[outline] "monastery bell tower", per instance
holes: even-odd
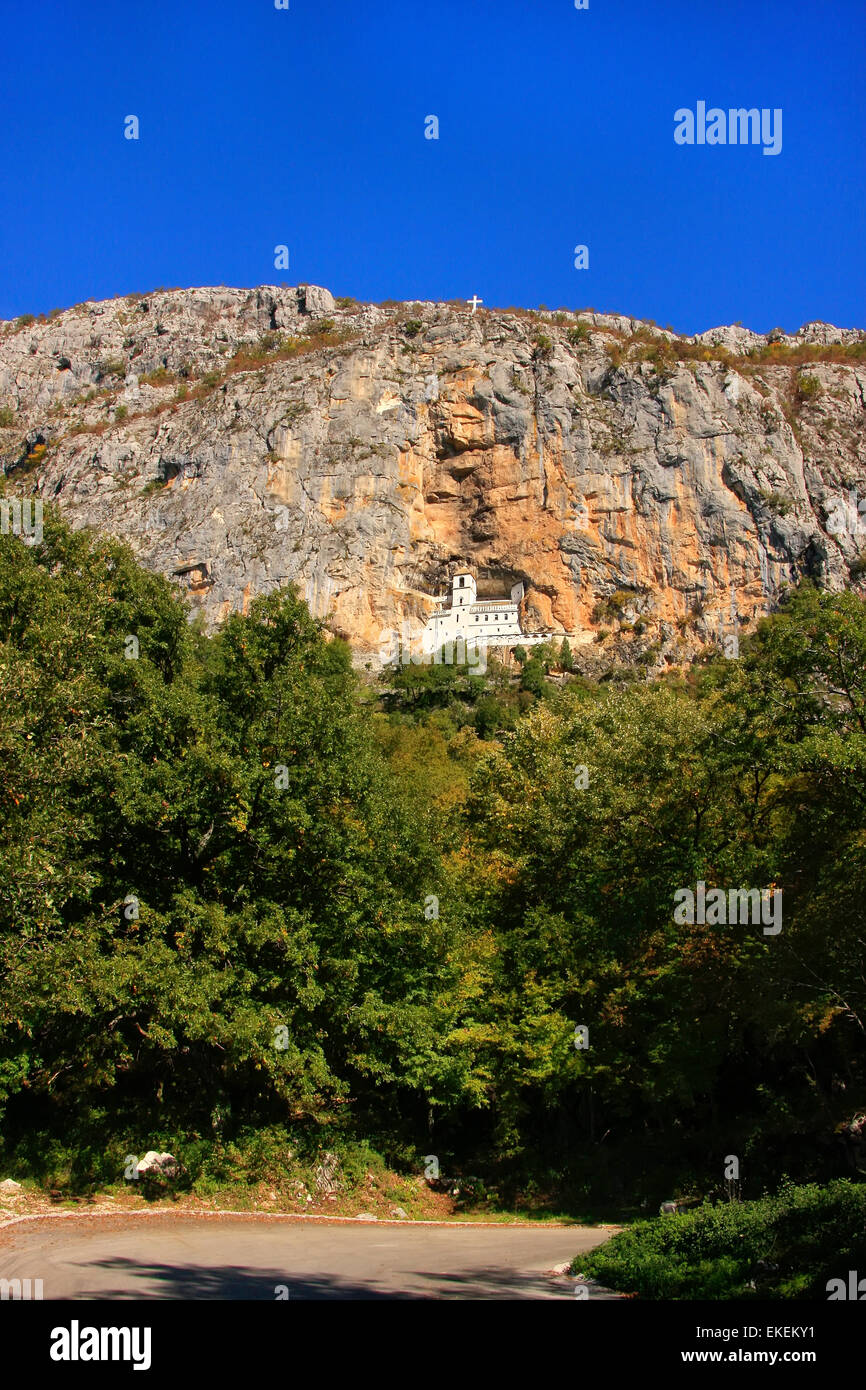
[[[476,580],[470,572],[459,572],[452,577],[452,609],[462,606],[473,605],[476,601]]]

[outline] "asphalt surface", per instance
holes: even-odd
[[[0,1278],[42,1278],[44,1300],[129,1299],[216,1300],[335,1299],[546,1299],[574,1297],[574,1281],[555,1271],[578,1254],[602,1242],[611,1233],[603,1228],[400,1224],[364,1222],[329,1223],[236,1217],[206,1218],[158,1215],[39,1219],[0,1228]]]

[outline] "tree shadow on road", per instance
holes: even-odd
[[[294,1275],[283,1270],[237,1265],[210,1266],[142,1262],[119,1257],[86,1262],[83,1267],[114,1272],[119,1280],[115,1288],[98,1287],[77,1294],[75,1300],[112,1301],[162,1299],[181,1301],[279,1301],[279,1296],[290,1301],[329,1300],[443,1300],[527,1299],[569,1296],[561,1282],[540,1273],[530,1274],[487,1267],[456,1272],[402,1271],[403,1287],[387,1287],[373,1279],[366,1281],[346,1279],[334,1274]]]

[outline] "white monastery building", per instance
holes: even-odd
[[[427,620],[424,636],[424,649],[429,652],[436,652],[446,644],[462,639],[469,645],[509,646],[514,644],[533,645],[549,639],[553,633],[524,634],[521,630],[519,618],[519,605],[524,593],[523,584],[519,583],[512,588],[510,599],[478,601],[476,581],[471,573],[464,571],[453,575],[450,599],[441,598]]]

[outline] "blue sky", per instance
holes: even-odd
[[[122,0],[47,0],[29,5],[0,0],[0,146],[3,174],[0,214],[0,317],[165,286],[312,282],[361,299],[447,299],[479,294],[487,305],[592,307],[652,318],[686,333],[737,320],[761,332],[821,317],[845,326],[866,326],[866,6],[863,1],[731,0],[724,4],[597,0],[578,12],[572,0],[290,0],[289,11],[277,11],[272,0],[182,0],[129,5]],[[709,106],[783,109],[783,148],[767,157],[759,146],[677,146],[673,112],[701,101]],[[124,139],[124,117],[139,117],[140,140]],[[439,141],[424,139],[425,116],[439,116]],[[289,270],[274,269],[274,247],[289,246]],[[574,269],[576,244],[589,247],[589,270]]]

